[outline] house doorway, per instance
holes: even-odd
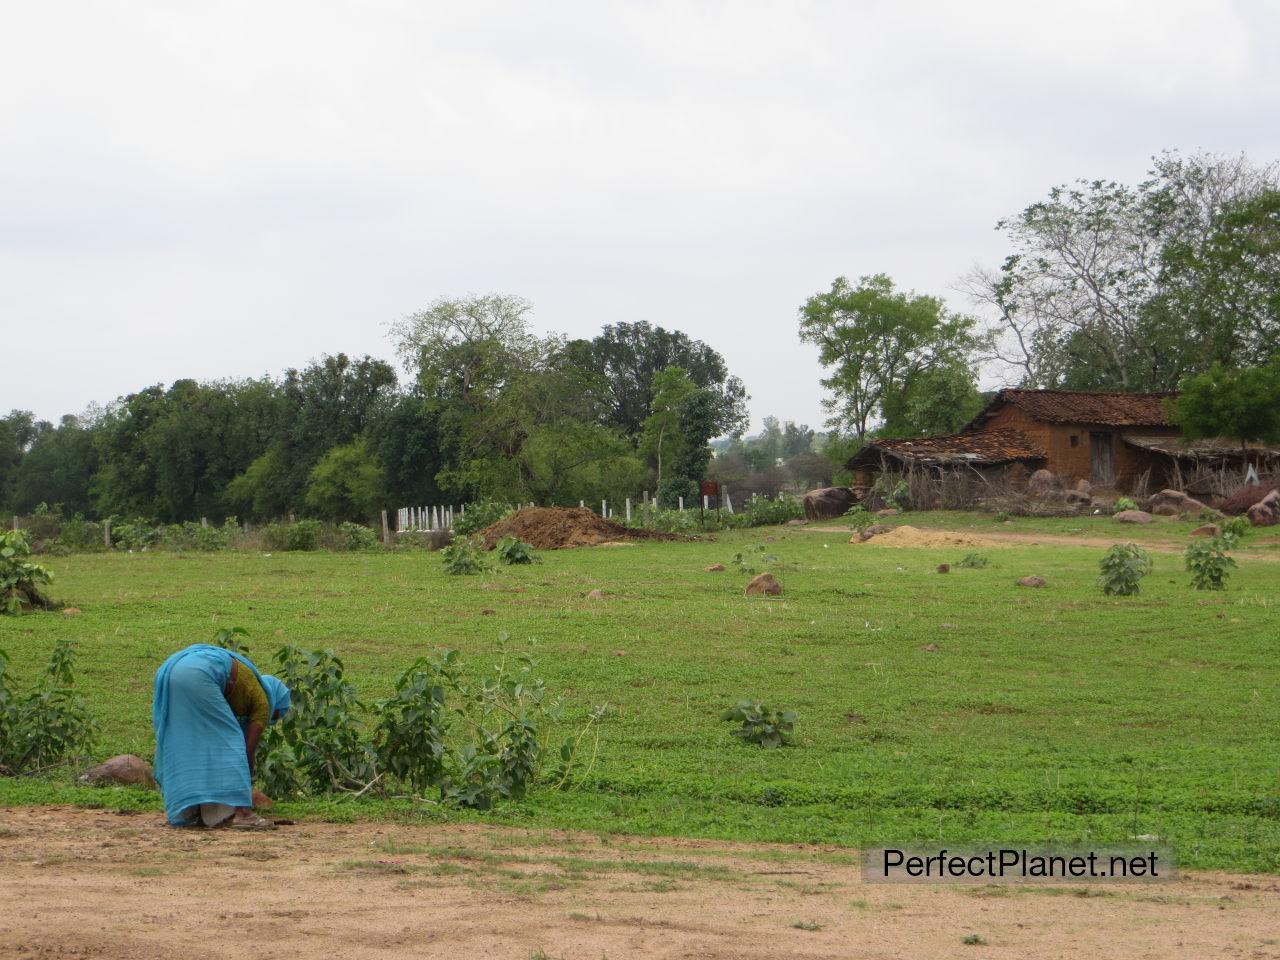
[[[1090,432],[1090,446],[1091,482],[1096,485],[1104,487],[1112,487],[1115,481],[1113,447],[1113,433],[1105,431]]]

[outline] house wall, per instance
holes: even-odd
[[[1113,436],[1113,460],[1117,489],[1129,490],[1144,471],[1151,469],[1152,485],[1156,490],[1165,483],[1163,461],[1149,452],[1130,447],[1123,442],[1124,435],[1161,436],[1179,436],[1177,427],[1110,428],[1079,424],[1048,423],[1036,420],[1014,405],[1007,404],[992,415],[980,428],[982,432],[999,428],[1012,428],[1020,431],[1047,452],[1046,468],[1059,475],[1065,484],[1072,485],[1078,480],[1091,478],[1091,432],[1110,432]]]

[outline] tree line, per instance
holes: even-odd
[[[141,517],[167,522],[231,516],[258,521],[293,514],[333,520],[368,520],[386,505],[494,500],[564,504],[635,495],[647,486],[666,502],[695,497],[712,455],[712,437],[742,434],[747,417],[745,388],[715,349],[685,334],[644,323],[607,325],[591,340],[535,335],[528,326],[529,303],[517,296],[493,295],[437,301],[393,326],[395,349],[408,372],[403,381],[389,362],[370,357],[327,356],[281,377],[149,385],[83,417],[66,416],[57,424],[38,421],[26,410],[0,418],[0,501],[8,512],[27,513],[42,501],[91,516]]]

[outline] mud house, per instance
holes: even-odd
[[[1020,475],[1045,467],[1069,485],[1083,478],[1100,487],[1131,491],[1142,486],[1157,489],[1170,484],[1189,485],[1188,480],[1211,470],[1242,468],[1246,459],[1261,466],[1278,462],[1280,451],[1224,440],[1184,441],[1168,410],[1169,393],[1141,394],[1013,389],[1000,390],[974,419],[959,432],[948,436],[870,440],[848,463],[856,490],[869,488],[879,470],[972,470],[986,477]]]

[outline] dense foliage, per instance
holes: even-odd
[[[57,641],[45,671],[29,691],[23,694],[18,691],[8,670],[9,658],[5,651],[0,648],[0,774],[21,774],[36,773],[88,753],[97,734],[97,724],[90,715],[82,698],[75,690],[74,671],[74,642],[65,639]]]
[[[1100,561],[1100,573],[1098,584],[1105,594],[1116,596],[1126,596],[1140,593],[1140,580],[1151,571],[1152,563],[1149,553],[1138,545],[1131,543],[1114,544],[1104,555]]]

